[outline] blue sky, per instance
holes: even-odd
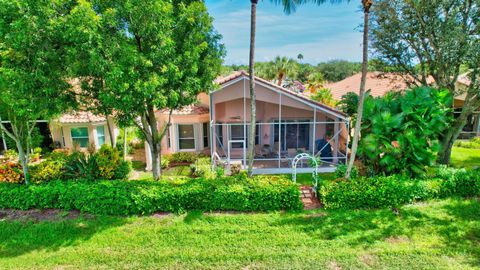
[[[360,11],[360,1],[353,0],[349,3],[333,4],[328,3],[320,6],[309,4],[298,7],[296,12],[290,15],[284,15],[282,6],[276,6],[267,0],[260,1],[257,10],[257,36],[256,57],[257,61],[268,61],[278,55],[287,56],[295,58],[301,52],[305,57],[303,61],[314,64],[325,61],[336,59],[342,59],[354,61],[361,61],[362,45],[362,35],[359,28],[362,22],[363,15]],[[226,64],[248,64],[250,21],[250,0],[205,0],[210,14],[214,19],[214,25],[218,32],[223,35],[223,41],[227,49]]]

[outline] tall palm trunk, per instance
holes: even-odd
[[[283,79],[284,77],[284,73],[280,73],[278,76],[278,80],[277,84],[278,86],[282,86]]]
[[[364,19],[363,42],[363,53],[362,72],[360,90],[359,96],[359,100],[357,112],[357,117],[355,127],[350,159],[348,165],[345,177],[349,180],[356,156],[361,129],[365,96],[365,91],[366,83],[368,68],[368,42],[369,20],[369,12],[371,7],[373,3],[373,0],[362,0],[362,3],[364,11]]]
[[[254,156],[256,125],[256,106],[255,83],[254,67],[255,61],[255,46],[256,24],[256,7],[259,0],[251,0],[251,22],[250,45],[249,68],[249,74],[250,80],[249,84],[250,92],[250,108],[251,112],[250,127],[248,137],[248,175],[252,177],[253,171],[253,164]]]

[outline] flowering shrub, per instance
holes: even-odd
[[[0,182],[15,183],[23,183],[24,181],[23,173],[21,165],[17,163],[11,162],[7,162],[7,163],[0,165]]]

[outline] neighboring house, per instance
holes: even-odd
[[[36,121],[42,136],[44,136],[42,147],[60,148],[67,149],[76,149],[84,151],[93,146],[98,150],[103,144],[110,144],[110,134],[105,117],[93,115],[91,112],[80,111],[61,115],[60,117],[49,122],[45,121]],[[7,135],[0,131],[0,153],[7,149]],[[119,134],[119,130],[113,119],[109,119],[114,137],[114,143],[116,143],[116,138]],[[3,124],[9,125],[9,121],[4,121]]]
[[[111,144],[110,133],[107,123],[107,117],[95,115],[90,112],[82,111],[65,114],[50,122],[50,128],[52,135],[52,139],[56,148],[77,149],[85,150],[94,146],[97,150],[104,144]],[[108,119],[112,131],[114,144],[116,143],[116,139],[119,134],[119,130],[112,118]]]
[[[349,119],[343,112],[311,100],[261,78],[256,78],[256,98],[257,122],[255,146],[254,173],[289,173],[292,169],[292,162],[295,156],[300,153],[310,153],[322,160],[322,164],[318,171],[327,172],[334,171],[337,163],[345,163],[347,158],[348,132]],[[247,140],[250,118],[249,78],[247,72],[241,71],[215,81],[221,88],[208,94],[199,94],[199,103],[173,112],[169,129],[162,143],[162,154],[185,151],[210,153],[213,164],[221,164],[229,166],[235,164],[246,169],[247,159],[246,155],[248,144]],[[169,112],[157,111],[159,126],[164,126]],[[300,164],[299,172],[312,172],[306,161]],[[147,170],[151,170],[151,158],[149,148],[146,144]]]
[[[407,83],[409,79],[396,73],[369,72],[367,75],[366,88],[372,96],[376,97],[385,95],[388,91],[403,91],[409,88]],[[342,96],[349,92],[353,92],[358,93],[361,80],[361,73],[357,73],[341,81],[324,86],[331,91],[335,100],[340,100]],[[480,136],[480,112],[477,112],[468,118],[468,122],[459,138],[469,138],[473,136]],[[462,107],[465,101],[466,94],[462,94],[455,97],[454,102],[454,106],[456,114],[460,113]],[[462,92],[462,90],[469,86],[470,82],[468,78],[464,75],[459,77],[456,87],[457,87],[457,91]]]

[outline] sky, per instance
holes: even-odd
[[[268,0],[260,0],[257,9],[256,61],[269,61],[278,55],[296,58],[299,53],[304,55],[304,62],[313,64],[336,59],[341,59],[360,62],[362,57],[362,35],[360,26],[363,20],[363,14],[360,10],[360,1],[353,0],[348,3],[336,4],[327,3],[320,6],[309,4],[299,6],[296,12],[287,16],[283,11],[283,7],[274,5]],[[248,64],[250,25],[250,0],[205,0],[210,15],[214,18],[214,25],[216,29],[223,37],[223,43],[226,47],[227,53],[225,60],[225,64]]]

